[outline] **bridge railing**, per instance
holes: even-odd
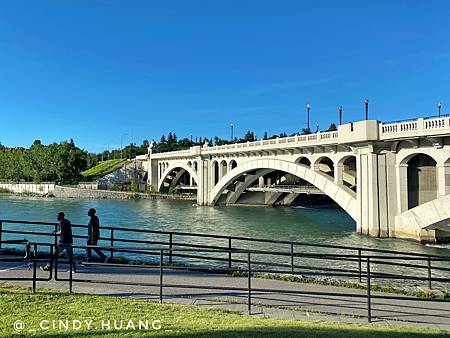
[[[340,131],[319,132],[305,135],[295,135],[293,136],[247,142],[235,143],[217,146],[199,146],[186,150],[151,155],[157,159],[173,158],[203,154],[212,154],[220,152],[232,152],[238,150],[262,150],[281,147],[282,148],[297,147],[313,145],[321,145],[367,141],[364,137],[368,131],[363,128],[378,128],[376,139],[383,140],[390,140],[409,137],[438,135],[442,133],[450,134],[450,115],[442,115],[420,118],[389,122],[381,122],[377,121],[377,125],[363,123],[366,121],[359,121],[351,124],[339,126]],[[353,128],[360,128],[355,137],[350,134],[356,130]],[[371,135],[374,130],[370,130]]]
[[[411,136],[432,135],[441,132],[446,133],[450,133],[450,118],[447,114],[439,117],[435,117],[419,118],[415,120],[408,120],[395,122],[383,123],[379,123],[379,131],[380,139],[390,139]]]

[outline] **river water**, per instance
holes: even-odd
[[[194,207],[192,202],[165,200],[101,200],[32,198],[7,195],[0,195],[0,219],[56,222],[56,212],[64,211],[67,218],[76,224],[86,224],[88,220],[87,211],[90,207],[96,209],[102,225],[139,229],[190,232],[280,240],[285,240],[311,243],[341,245],[396,250],[406,252],[415,252],[450,256],[450,246],[425,246],[413,241],[396,239],[378,239],[360,235],[355,232],[355,223],[343,210],[334,208],[272,208],[250,207]],[[127,234],[128,238],[145,239],[156,239],[152,234]],[[14,238],[35,239],[30,235],[14,235]],[[11,239],[13,235],[7,235],[2,239]],[[268,249],[266,245],[259,245],[258,248]],[[76,229],[77,234],[83,229]],[[270,244],[270,249],[276,248]],[[313,249],[317,252],[321,249]]]

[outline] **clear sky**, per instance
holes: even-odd
[[[50,1],[1,0],[0,5],[0,143],[9,146],[29,146],[35,138],[47,143],[73,138],[77,145],[91,151],[147,139],[159,139],[162,133],[175,131],[179,137],[201,136],[230,138],[230,123],[235,124],[235,134],[241,136],[250,128],[260,138],[266,130],[269,134],[297,132],[306,126],[305,104],[311,103],[311,125],[325,129],[338,119],[338,105],[344,105],[344,122],[364,118],[363,99],[370,99],[370,118],[387,121],[436,114],[438,101],[443,101],[443,112],[450,112],[450,1],[400,1],[285,1],[281,0],[173,1],[96,0]]]

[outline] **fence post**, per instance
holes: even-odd
[[[367,257],[367,304],[368,322],[370,323],[372,318],[371,300],[371,285],[370,266],[370,259],[371,258]]]
[[[73,261],[73,249],[71,244],[69,247],[70,254],[69,261],[69,293],[72,293],[72,287],[73,281],[72,282],[73,275],[72,277]]]
[[[432,279],[432,273],[431,269],[432,269],[431,263],[431,259],[429,257],[427,263],[428,267],[428,288],[431,289],[432,289],[432,282],[431,277]]]
[[[37,292],[36,291],[36,280],[37,264],[36,260],[37,252],[37,246],[38,245],[34,244],[34,249],[33,258],[33,293]]]
[[[2,234],[3,228],[2,230],[3,223],[4,222],[0,221],[0,250],[2,247],[2,242],[1,244],[2,238]]]
[[[232,256],[231,252],[232,248],[232,240],[233,239],[229,238],[228,243],[228,250],[229,248],[228,257],[228,267],[231,271],[232,265]]]
[[[174,234],[170,233],[169,242],[169,264],[172,264],[172,255],[173,239],[173,235]]]
[[[56,233],[58,230],[58,225],[55,225],[54,236],[55,254],[57,250],[55,249],[57,249],[58,241],[58,235]]]
[[[251,312],[251,255],[249,251],[248,253],[248,313],[250,316]]]
[[[359,279],[359,283],[362,283],[362,270],[361,253],[361,249],[358,249],[358,263]]]
[[[163,302],[163,250],[160,250],[160,270],[159,287],[160,287],[159,292],[159,301],[161,305]]]
[[[111,246],[110,253],[110,259],[112,260],[114,256],[114,230],[112,227],[110,230],[110,248]]]
[[[291,243],[291,272],[294,273],[294,243]]]
[[[57,243],[55,247],[54,245],[54,251],[52,253],[51,262],[55,261],[54,262],[54,266],[55,280],[57,280],[58,262],[58,257],[57,253],[58,249],[58,245]]]

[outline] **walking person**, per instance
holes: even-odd
[[[56,231],[52,234],[59,235],[59,240],[57,248],[55,250],[55,257],[60,254],[65,250],[69,258],[72,257],[73,259],[73,250],[71,246],[73,244],[72,227],[71,222],[65,218],[64,212],[58,212],[57,217],[58,223]],[[47,265],[39,267],[45,271],[50,271],[50,265],[48,262]],[[76,272],[75,265],[73,265],[73,272]]]
[[[90,217],[88,225],[88,236],[87,245],[90,246],[90,245],[95,246],[97,245],[100,235],[100,231],[99,226],[100,224],[99,219],[96,215],[96,210],[92,207],[88,212],[88,216]],[[90,261],[92,257],[92,250],[99,256],[104,263],[108,263],[109,257],[104,254],[99,248],[87,248],[87,261]]]

